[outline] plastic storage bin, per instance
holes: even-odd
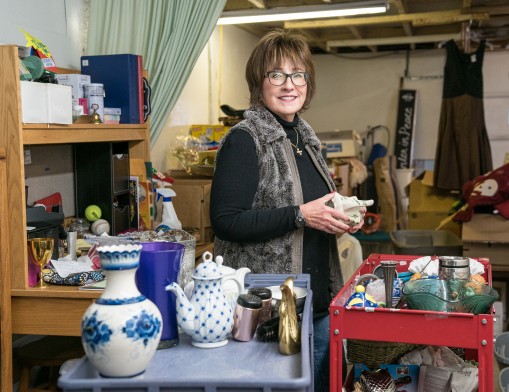
[[[384,260],[398,260],[397,272],[407,272],[410,262],[417,257],[410,255],[391,255],[371,254],[333,300],[330,307],[330,356],[331,368],[330,391],[341,392],[343,386],[341,378],[342,372],[342,363],[343,339],[352,339],[389,342],[397,342],[423,345],[446,346],[464,348],[466,359],[474,359],[478,361],[479,377],[479,392],[493,392],[494,388],[493,371],[493,360],[494,344],[493,340],[494,322],[494,314],[449,313],[430,311],[402,309],[368,308],[347,307],[343,306],[352,291],[355,275],[372,274],[374,269]],[[491,286],[491,266],[486,259],[479,259],[485,269],[484,277]],[[347,380],[344,384],[348,387],[351,380]]]
[[[456,256],[462,256],[462,240],[449,231],[435,230],[399,230],[390,232],[391,241],[392,241],[395,254],[417,255]]]
[[[293,391],[312,392],[313,388],[312,365],[313,361],[312,338],[312,293],[310,289],[309,274],[295,275],[295,286],[308,288],[303,314],[301,330],[301,352],[294,355],[283,355],[278,352],[278,342],[262,343],[255,338],[249,342],[241,342],[231,339],[226,346],[212,349],[200,349],[191,345],[189,336],[180,334],[179,345],[172,348],[157,351],[146,371],[141,375],[130,378],[107,378],[101,377],[85,356],[82,358],[63,375],[58,379],[58,384],[64,391],[95,392],[127,392],[131,391],[148,392],[205,391],[209,392],[238,391]],[[245,280],[246,288],[270,286],[283,283],[288,275],[267,275],[247,274]]]
[[[499,386],[501,391],[504,392],[509,392],[509,367],[508,367],[501,370],[499,376]]]
[[[505,368],[509,366],[509,331],[503,332],[496,337],[494,347],[494,353],[498,363],[499,363],[500,368]]]

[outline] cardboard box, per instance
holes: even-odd
[[[336,130],[334,131],[326,132],[322,132],[317,134],[321,142],[325,144],[327,149],[327,158],[354,157],[358,155],[358,149],[357,144],[354,137],[354,130]]]
[[[352,190],[350,186],[350,165],[347,163],[340,163],[332,159],[332,165],[329,169],[334,173],[337,190],[341,195],[348,196],[352,196]]]
[[[488,243],[503,243],[509,246],[509,220],[506,219],[498,215],[490,214],[484,214],[474,213],[471,220],[463,223],[462,240],[467,242]]]
[[[213,236],[210,219],[210,201],[211,185],[212,179],[176,178],[172,188],[176,194],[172,201],[178,218],[182,224],[183,228],[198,228],[200,235],[199,243],[209,242],[213,242]]]
[[[72,95],[70,86],[62,86],[54,84],[20,81],[21,90],[22,120],[25,123],[43,123],[66,124],[72,124]]]
[[[413,179],[409,185],[409,211],[434,212],[447,213],[453,206],[455,202],[459,199],[459,195],[454,195],[449,192],[436,189],[433,185],[433,171],[424,171],[420,176]]]
[[[56,78],[59,85],[71,86],[72,90],[72,99],[84,98],[84,92],[83,85],[91,83],[91,79],[89,75],[77,74],[56,74]]]
[[[209,147],[214,147],[218,145],[222,139],[226,134],[230,128],[229,126],[225,126],[220,124],[209,124],[207,125],[191,125],[189,132],[192,137],[198,139],[200,142]]]
[[[445,191],[440,191],[433,187],[433,171],[425,171],[411,181],[407,188],[409,196],[408,205],[408,228],[419,230],[433,230],[440,226],[441,222],[448,217],[449,212],[458,198],[457,196]],[[459,235],[460,228],[458,224],[449,227],[453,233]]]
[[[138,180],[138,214],[139,218],[138,225],[138,230],[142,231],[145,230],[150,230],[154,228],[154,221],[153,194],[152,185],[151,181],[147,180]]]
[[[497,336],[504,331],[505,310],[505,306],[503,301],[496,301],[493,306],[494,306],[496,316],[494,320],[494,325],[493,329],[495,338]]]
[[[477,258],[478,257],[489,259],[495,270],[497,266],[509,268],[509,260],[507,256],[509,253],[509,221],[497,215],[489,214],[474,214],[471,220],[463,223],[462,231],[463,249],[463,255],[467,257]]]
[[[382,364],[379,368],[388,370],[391,376],[395,380],[397,388],[396,391],[418,392],[419,375],[420,367],[419,365]],[[354,366],[354,381],[358,381],[363,370],[371,370],[365,365],[356,363]]]

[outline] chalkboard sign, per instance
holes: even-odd
[[[399,97],[395,145],[396,167],[399,169],[406,169],[411,168],[413,149],[413,132],[415,125],[415,117],[417,93],[416,90],[400,90]]]

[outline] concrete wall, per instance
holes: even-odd
[[[13,44],[25,46],[26,42],[22,29],[26,31],[43,42],[49,49],[58,67],[71,68],[79,68],[79,60],[82,48],[83,17],[88,11],[88,0],[15,0],[0,0],[0,44]]]
[[[246,62],[258,38],[234,26],[223,26],[222,28],[216,27],[207,45],[203,51],[191,75],[167,121],[165,129],[157,141],[157,145],[152,148],[151,155],[153,166],[162,172],[179,166],[177,161],[170,152],[175,145],[178,136],[184,136],[188,134],[189,126],[193,124],[219,124],[218,118],[225,115],[220,109],[221,104],[227,104],[236,109],[247,108],[249,100],[249,91],[244,76]]]
[[[412,159],[434,159],[437,140],[445,58],[445,49],[411,52],[407,58],[406,53],[384,53],[338,56],[317,54],[314,58],[317,76],[317,93],[309,110],[302,115],[314,128],[317,133],[339,129],[344,130],[355,129],[361,133],[378,125],[386,126],[391,132],[389,154],[394,152],[394,134],[397,118],[398,93],[400,88],[417,90],[418,97]],[[151,152],[154,166],[163,170],[176,166],[178,162],[169,156],[168,151],[178,135],[185,135],[189,126],[194,123],[218,123],[217,118],[223,114],[218,109],[220,104],[228,104],[236,109],[248,106],[248,92],[244,77],[245,64],[258,38],[234,26],[224,26],[222,35],[217,27],[200,58],[176,106],[170,116],[165,132]],[[493,52],[486,50],[483,68],[484,74],[486,123],[492,146],[494,167],[502,166],[505,154],[509,149],[509,52]],[[374,141],[386,144],[387,140],[385,133],[376,131]]]
[[[0,0],[0,44],[12,44],[26,46],[26,40],[22,29],[41,41],[47,46],[57,66],[65,68],[79,68],[79,60],[82,53],[83,43],[84,25],[88,11],[88,0],[15,0]],[[56,145],[54,146],[30,146],[24,149],[30,150],[32,160],[30,164],[25,165],[26,184],[29,188],[27,203],[31,204],[35,201],[56,192],[61,192],[65,216],[74,216],[74,171],[71,145]],[[52,159],[48,160],[49,155]]]

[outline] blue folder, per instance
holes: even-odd
[[[140,102],[140,82],[141,80],[138,61],[138,55],[130,54],[115,54],[111,55],[103,55],[81,56],[81,73],[91,77],[91,83],[102,83],[104,86],[105,94],[104,103],[105,107],[121,108],[120,124],[138,124],[143,122],[143,118],[140,119],[140,108],[143,102]]]

